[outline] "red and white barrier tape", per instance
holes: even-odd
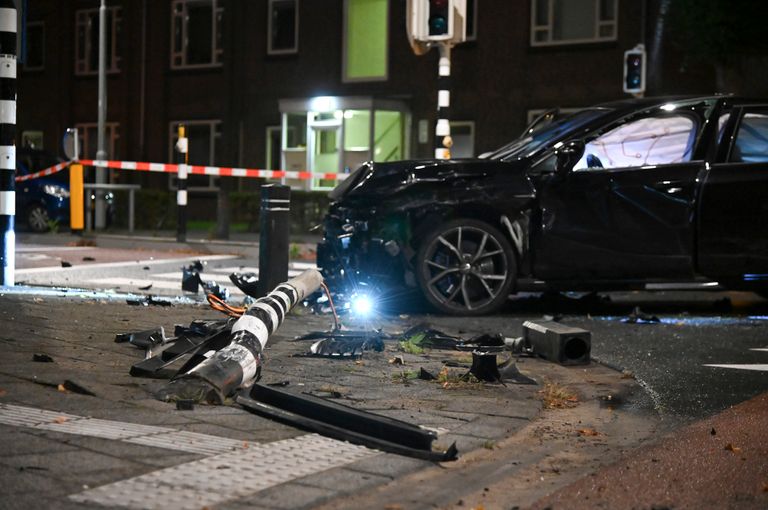
[[[34,179],[39,177],[48,176],[58,172],[66,168],[70,165],[70,162],[63,162],[48,168],[29,174],[15,177],[15,181],[19,182]]]
[[[304,180],[308,179],[343,180],[350,174],[330,173],[322,173],[303,171],[291,171],[220,167],[188,165],[188,173],[198,175],[224,176],[258,178],[267,178],[276,179],[283,178]],[[98,160],[80,160],[79,163],[85,166],[92,166],[126,170],[131,170],[170,173],[178,173],[178,165],[174,164],[120,161]],[[31,174],[16,177],[15,181],[24,181],[53,174],[58,172],[69,166],[70,162],[65,162]]]

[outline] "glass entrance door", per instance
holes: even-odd
[[[334,111],[327,113],[317,113],[313,115],[310,124],[309,168],[315,173],[340,173],[340,149],[342,137],[342,128],[341,115],[336,115]],[[312,189],[331,189],[337,182],[333,179],[325,179],[313,178]]]

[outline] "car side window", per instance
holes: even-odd
[[[761,113],[754,112],[750,113],[745,113],[741,120],[729,158],[730,162],[760,163],[764,163],[768,162],[768,113]]]
[[[600,135],[585,145],[585,152],[580,161],[575,165],[574,170],[583,170],[607,168],[626,168],[677,163],[690,161],[696,136],[696,123],[690,116],[680,115],[669,115],[642,118],[626,123]]]

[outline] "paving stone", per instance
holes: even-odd
[[[110,441],[114,445],[115,455],[99,453],[82,449],[69,451],[22,455],[4,456],[0,459],[1,464],[17,468],[28,467],[44,468],[53,473],[83,473],[96,472],[100,470],[117,469],[135,470],[139,472],[147,469],[141,463],[120,458],[119,452],[123,443],[116,441]]]
[[[74,450],[75,446],[61,442],[59,437],[48,437],[44,431],[36,431],[32,429],[18,427],[7,425],[0,425],[0,437],[2,437],[2,457],[0,457],[0,463],[2,463],[2,459],[7,456],[40,454]]]
[[[373,486],[375,486],[389,482],[393,478],[388,476],[382,476],[365,472],[357,471],[353,471],[345,467],[332,469],[298,479],[297,483],[310,486],[324,488],[336,491],[340,493],[352,493]]]
[[[272,509],[293,509],[312,508],[334,496],[337,492],[334,488],[330,489],[305,485],[297,483],[287,483],[264,490],[253,496],[225,504],[223,508],[241,509],[249,509],[262,507]]]
[[[360,460],[347,466],[346,469],[377,475],[384,477],[395,478],[417,470],[434,465],[431,462],[402,456],[393,454],[384,453],[378,456]]]

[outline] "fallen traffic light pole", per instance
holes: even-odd
[[[229,344],[185,373],[176,377],[160,392],[159,397],[163,400],[192,400],[196,402],[221,403],[234,394],[237,389],[250,386],[259,378],[262,364],[262,353],[270,336],[276,331],[294,305],[319,288],[323,278],[317,270],[311,269],[279,285],[266,296],[255,301],[242,316],[237,319],[232,326]]]

